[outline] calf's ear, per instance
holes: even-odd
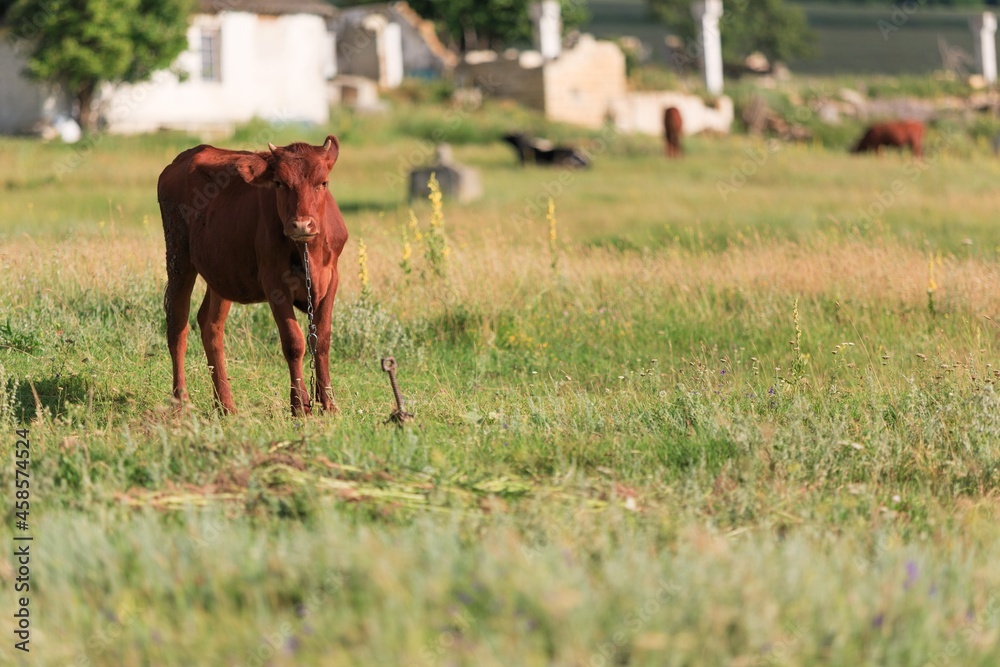
[[[339,140],[333,135],[328,135],[322,147],[325,152],[330,164],[331,169],[338,159],[339,153]]]
[[[236,161],[236,169],[239,174],[248,184],[260,186],[270,186],[272,180],[269,176],[270,169],[266,160],[260,156],[255,154],[247,154],[239,157]]]

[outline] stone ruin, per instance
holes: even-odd
[[[482,196],[482,187],[480,175],[477,169],[463,165],[454,161],[452,150],[450,144],[438,144],[434,162],[430,165],[414,168],[409,175],[409,200],[425,198],[430,194],[428,182],[432,173],[436,175],[443,196],[462,202],[472,201]]]

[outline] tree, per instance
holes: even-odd
[[[424,18],[434,21],[445,35],[462,51],[478,49],[492,49],[499,50],[518,43],[531,42],[533,33],[529,9],[535,0],[407,0],[410,7]],[[562,7],[562,20],[564,29],[572,29],[586,22],[589,15],[583,0],[560,0]],[[370,4],[381,0],[354,0],[346,4]]]
[[[95,97],[101,83],[135,83],[148,79],[154,72],[168,67],[187,46],[186,30],[190,11],[190,0],[14,0],[5,21],[12,31],[32,46],[25,73],[31,79],[61,85],[77,105],[80,125],[86,130],[96,129],[96,118],[92,110]]]
[[[719,24],[721,36],[724,62],[729,65],[740,65],[748,54],[760,51],[772,61],[814,56],[815,35],[809,28],[803,10],[782,0],[723,0],[724,12]],[[688,42],[697,38],[697,31],[690,7],[690,0],[648,0],[651,13]]]

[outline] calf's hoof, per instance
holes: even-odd
[[[291,414],[296,417],[306,416],[312,414],[312,402],[308,394],[303,391],[301,392],[293,387],[290,394]]]

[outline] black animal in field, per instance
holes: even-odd
[[[530,138],[520,133],[512,133],[504,136],[503,140],[511,145],[516,152],[521,165],[530,164],[576,168],[585,168],[590,166],[590,161],[584,153],[570,146],[555,145],[548,140],[537,138]]]

